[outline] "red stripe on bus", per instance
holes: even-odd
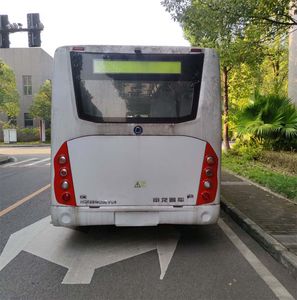
[[[65,205],[76,206],[76,202],[73,182],[71,168],[70,159],[68,149],[67,142],[64,142],[56,154],[54,160],[54,168],[55,172],[54,177],[54,186],[55,196],[58,203]],[[67,175],[63,176],[60,174],[62,169],[66,169]],[[66,158],[65,163],[58,162],[62,156]],[[64,182],[68,182],[68,188],[61,188]]]
[[[218,177],[217,179],[218,171],[218,158],[215,152],[209,143],[206,143],[206,145],[203,163],[200,180],[199,188],[197,198],[196,205],[201,205],[210,203],[215,200],[218,187]],[[213,161],[210,159],[213,158]],[[206,186],[210,186],[209,188]]]

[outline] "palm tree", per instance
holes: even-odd
[[[270,95],[264,96],[256,94],[255,101],[246,107],[239,115],[239,120],[237,128],[239,136],[243,136],[245,134],[250,134],[255,137],[263,139],[273,144],[280,143],[296,145],[297,135],[297,108],[292,104],[290,99],[288,98],[276,95]]]

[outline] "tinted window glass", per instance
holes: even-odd
[[[196,118],[204,54],[184,55],[151,55],[143,54],[139,55],[127,54],[102,54],[71,52],[71,60],[77,108],[79,117],[83,119],[95,122],[116,122],[139,123],[176,123],[191,120]]]

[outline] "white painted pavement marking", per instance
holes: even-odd
[[[46,161],[50,160],[50,158],[44,158],[46,159],[39,160],[35,162],[28,164],[27,164],[22,167],[26,167],[35,165]]]
[[[174,253],[180,236],[179,237],[179,232],[175,231],[171,231],[166,228],[160,228],[160,232],[158,236],[157,247],[158,254],[160,263],[161,272],[160,277],[161,281],[164,277],[171,260]]]
[[[91,282],[95,269],[105,266],[139,255],[156,249],[158,254],[161,272],[160,279],[163,279],[174,253],[180,235],[172,229],[167,230],[159,235],[158,227],[152,228],[131,228],[123,229],[115,228],[106,232],[100,231],[100,235],[96,230],[85,233],[70,228],[56,227],[50,224],[50,217],[46,217],[31,225],[30,225],[11,235],[0,257],[0,271],[23,250],[32,254],[43,258],[49,261],[60,265],[68,269],[62,283],[65,284],[88,284]]]
[[[52,165],[50,164],[52,163],[48,163],[44,165],[49,166]]]
[[[37,160],[37,158],[29,158],[31,159],[27,159],[25,160],[12,163],[5,164],[3,167],[4,168],[13,166],[21,164],[27,162],[35,160]]]
[[[258,274],[266,283],[278,299],[283,300],[293,300],[295,299],[286,289],[272,274],[253,253],[240,239],[230,227],[221,219],[219,219],[218,224],[223,231],[235,246]]]

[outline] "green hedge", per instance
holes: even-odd
[[[45,132],[46,138],[46,142],[50,142],[51,140],[51,128],[47,128]]]
[[[29,142],[38,141],[40,140],[39,129],[37,128],[20,128],[22,129],[17,129],[17,138],[18,142]]]

